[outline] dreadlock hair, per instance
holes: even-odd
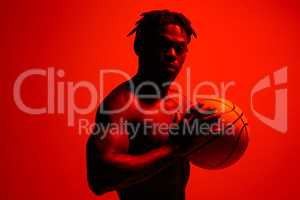
[[[191,38],[191,36],[197,37],[197,36],[191,25],[191,23],[182,13],[166,10],[155,10],[153,11],[145,12],[141,14],[142,18],[136,22],[136,26],[133,30],[129,32],[127,36],[130,36],[135,33],[134,49],[136,54],[140,55],[141,50],[147,41],[153,41],[153,37],[161,30],[164,25],[173,24],[179,25],[182,29],[183,28],[186,33],[188,37],[188,43],[190,42]]]

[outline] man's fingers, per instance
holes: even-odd
[[[202,118],[203,121],[207,121],[216,120],[221,118],[221,114],[217,113],[219,114],[214,114],[207,116],[206,116]]]

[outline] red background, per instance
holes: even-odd
[[[249,147],[241,160],[227,169],[213,171],[200,169],[193,166],[187,192],[188,199],[295,199],[298,193],[299,163],[300,159],[299,130],[297,114],[299,113],[298,102],[299,95],[296,82],[299,74],[299,59],[296,55],[299,51],[299,12],[300,6],[298,1],[211,1],[187,1],[183,2],[165,1],[142,1],[12,1],[1,6],[2,33],[1,40],[2,67],[0,92],[2,112],[1,117],[1,163],[0,167],[1,181],[1,199],[74,199],[117,199],[116,193],[109,193],[97,198],[89,189],[86,180],[85,146],[88,136],[85,134],[79,135],[78,127],[67,127],[67,114],[29,115],[19,110],[13,100],[13,84],[19,74],[30,68],[43,68],[53,67],[65,70],[65,76],[61,78],[56,77],[58,81],[77,81],[86,80],[92,82],[99,88],[99,69],[121,69],[133,75],[137,69],[137,60],[132,47],[133,37],[127,39],[126,34],[132,29],[140,13],[147,10],[166,8],[183,12],[191,21],[198,34],[198,39],[192,41],[186,65],[192,68],[192,85],[205,80],[217,82],[234,80],[237,84],[230,89],[227,98],[239,105],[247,114],[251,129]],[[268,74],[284,66],[288,66],[288,133],[281,134],[260,122],[250,110],[250,92],[255,83]],[[37,107],[46,105],[47,89],[45,77],[32,77],[24,82],[22,90],[23,99],[26,103]],[[268,116],[273,116],[274,99],[272,89],[256,98],[256,109]],[[88,92],[82,88],[76,95],[76,103],[83,107],[89,103],[90,97]],[[124,79],[116,76],[106,79],[104,93],[105,95]],[[76,119],[83,118],[94,121],[95,110],[87,115],[76,115]],[[184,81],[183,72],[178,80]]]

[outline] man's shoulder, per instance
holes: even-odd
[[[115,88],[107,95],[99,106],[100,112],[106,112],[109,114],[116,114],[121,115],[124,117],[131,115],[129,114],[134,114],[134,107],[132,106],[134,101],[136,100],[136,96],[134,94],[133,90],[130,86],[130,85],[129,81],[127,81],[122,83]]]
[[[132,92],[129,87],[127,82],[123,82],[125,83],[122,83],[112,90],[106,97],[103,102],[106,103],[122,103],[128,101],[131,96],[132,96]]]

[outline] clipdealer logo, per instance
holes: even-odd
[[[67,111],[67,125],[74,128],[75,122],[75,114],[81,114],[83,115],[88,114],[97,108],[98,99],[103,99],[104,77],[111,74],[123,76],[125,79],[130,80],[130,75],[123,71],[119,70],[113,70],[109,69],[105,70],[100,70],[99,77],[99,84],[100,88],[98,92],[95,85],[89,81],[83,80],[77,82],[69,81],[60,81],[55,79],[65,77],[65,71],[61,69],[55,69],[53,66],[46,69],[36,68],[29,69],[19,74],[14,83],[13,92],[14,101],[17,107],[23,112],[31,115],[52,114],[63,114]],[[250,108],[255,117],[263,123],[281,133],[286,133],[288,129],[288,121],[287,117],[288,113],[288,98],[287,93],[288,71],[288,67],[283,67],[257,81],[256,83],[252,88],[250,94]],[[193,102],[197,102],[197,99],[206,98],[222,98],[226,99],[226,94],[229,88],[234,86],[237,82],[233,81],[217,83],[210,81],[204,81],[200,82],[196,85],[194,90],[190,92],[191,85],[190,81],[192,76],[190,68],[186,68],[187,86],[187,95],[185,92],[186,101]],[[43,107],[37,108],[26,104],[23,99],[21,89],[23,84],[28,78],[34,76],[43,76],[47,82],[47,105]],[[273,118],[268,118],[255,109],[254,98],[257,93],[267,89],[269,90],[275,88],[271,86],[279,87],[274,90],[275,95],[274,116]],[[83,88],[89,91],[90,97],[89,104],[85,107],[79,107],[76,103],[75,96],[79,88]],[[213,90],[214,94],[199,94],[201,87],[209,87]],[[118,110],[108,111],[104,111],[110,113],[116,113],[126,109],[130,103],[130,99],[127,104]],[[183,90],[180,84],[173,82],[168,84],[175,85],[179,91],[183,94]],[[67,104],[65,109],[65,95],[67,98]],[[152,84],[153,88],[157,87],[157,85],[153,83]],[[129,82],[132,88],[134,83]],[[182,94],[177,98],[182,99]],[[151,83],[144,83],[148,85],[151,85]],[[67,94],[64,94],[66,88]],[[138,90],[141,88],[136,88],[134,89]]]
[[[266,76],[258,81],[254,86],[251,91],[250,98],[250,103],[251,109],[254,115],[262,122],[272,128],[282,133],[286,133],[288,129],[288,90],[286,85],[288,81],[288,67],[284,67],[278,70],[277,70],[271,74]],[[274,114],[275,112],[274,118],[269,118],[265,116],[260,113],[255,109],[253,100],[256,93],[261,91],[265,89],[271,90],[275,87],[275,99]]]

